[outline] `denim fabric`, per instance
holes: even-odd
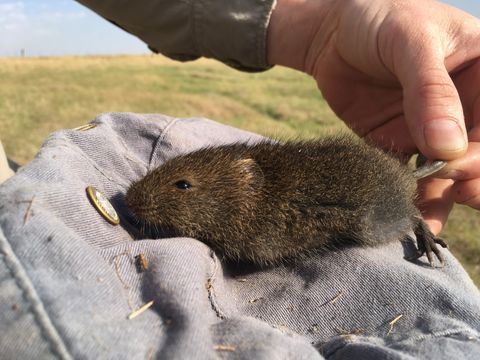
[[[223,263],[205,244],[190,238],[146,239],[139,237],[123,203],[123,198],[129,185],[168,159],[206,145],[258,140],[259,136],[203,119],[178,119],[160,115],[140,115],[125,113],[108,113],[93,120],[97,126],[87,131],[67,130],[56,132],[49,137],[34,160],[0,186],[0,359],[152,359],[209,359],[213,358],[240,359],[407,359],[420,358],[443,359],[478,359],[480,355],[480,293],[458,262],[447,250],[443,250],[446,260],[444,268],[431,268],[424,257],[411,263],[404,259],[404,245],[400,241],[373,248],[349,248],[316,255],[290,264],[261,269],[249,266]],[[84,190],[92,184],[109,199],[121,216],[121,225],[109,224],[90,203]],[[146,272],[140,272],[133,258],[142,253],[150,263]],[[153,306],[130,321],[127,315],[153,299]]]

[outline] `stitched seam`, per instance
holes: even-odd
[[[257,51],[257,57],[258,65],[263,68],[267,68],[271,67],[267,60],[267,45],[266,47],[268,27],[272,13],[276,5],[277,0],[264,1],[263,4],[262,14],[266,14],[262,18],[261,26],[257,32],[255,32],[255,44]]]
[[[213,264],[213,268],[211,276],[207,280],[207,284],[206,289],[207,287],[208,298],[212,308],[217,316],[219,318],[223,320],[227,318],[226,314],[221,310],[219,305],[216,299],[214,284],[216,274],[219,267],[217,258],[212,250],[210,252],[210,257]]]
[[[99,122],[96,124],[100,125],[104,125],[109,127],[115,134],[115,139],[120,143],[123,148],[124,152],[122,155],[125,158],[136,165],[140,164],[141,163],[140,159],[135,159],[131,157],[130,158],[130,153],[129,149],[127,145],[121,136],[119,136],[117,131],[112,127],[112,123],[103,121],[104,122]]]
[[[169,121],[161,133],[157,138],[153,147],[152,151],[150,155],[150,158],[148,166],[148,171],[152,170],[151,169],[152,163],[154,156],[157,152],[159,147],[160,147],[162,142],[165,138],[168,132],[173,125],[177,122],[178,118],[174,118],[170,120]]]
[[[436,332],[429,334],[421,335],[416,337],[404,339],[404,340],[392,342],[385,344],[386,347],[391,348],[392,346],[399,345],[407,341],[421,341],[434,338],[439,338],[446,337],[457,334],[470,334],[480,338],[480,335],[475,331],[471,329],[467,328],[457,328],[455,329],[449,329]],[[352,337],[352,340],[345,340],[344,344],[336,347],[336,349],[327,356],[326,359],[330,359],[334,358],[337,352],[345,347],[349,345],[358,343],[356,339],[360,337]]]
[[[55,327],[52,323],[33,285],[30,281],[26,272],[23,268],[0,228],[0,251],[4,256],[4,262],[15,282],[17,286],[20,290],[25,301],[30,304],[29,308],[35,322],[40,330],[41,337],[47,342],[51,353],[55,356],[61,359],[70,359],[72,358]]]
[[[78,155],[79,155],[84,159],[102,175],[107,179],[125,189],[128,188],[129,184],[121,183],[116,180],[109,174],[97,166],[97,164],[83,153],[76,144],[68,140],[62,139],[56,139],[51,141],[56,147],[65,147],[73,151]]]
[[[262,22],[261,25],[258,30],[254,32],[254,47],[256,51],[257,57],[257,62],[262,63],[261,59],[261,55],[262,51],[260,43],[261,34],[263,33],[264,25]],[[265,4],[267,2],[263,2],[261,11],[262,10],[264,11],[266,7]]]
[[[464,328],[448,329],[436,332],[434,332],[431,334],[427,334],[395,342],[395,344],[400,344],[406,340],[420,341],[432,338],[437,338],[450,336],[456,334],[470,334],[479,337],[479,334],[475,331],[466,327]]]

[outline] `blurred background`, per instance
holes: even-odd
[[[119,29],[74,1],[62,0],[36,1],[0,1],[0,136],[9,157],[22,165],[31,160],[49,133],[62,128],[72,128],[87,123],[100,113],[111,111],[129,111],[141,113],[162,113],[180,117],[187,116],[202,116],[238,127],[276,137],[315,137],[345,129],[326,104],[312,79],[298,72],[278,67],[261,74],[243,74],[212,60],[201,60],[184,64],[169,60],[159,55],[153,55],[141,41]],[[452,250],[476,282],[480,286],[480,213],[463,206],[456,206],[441,236],[448,240]],[[444,1],[480,18],[480,2],[476,0]]]

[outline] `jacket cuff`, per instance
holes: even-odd
[[[261,71],[271,67],[268,63],[266,54],[267,30],[272,10],[275,4],[275,0],[205,0],[195,2],[194,6],[195,38],[199,51],[203,56],[215,58],[235,68],[246,71]]]
[[[175,0],[153,0],[138,2],[123,0],[77,0],[121,28],[143,40],[152,51],[160,53],[173,59],[183,61],[194,60],[202,56],[216,59],[240,70],[247,71],[262,71],[272,67],[268,64],[266,50],[267,32],[270,16],[276,0],[193,0],[189,1]]]

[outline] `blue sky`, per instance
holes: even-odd
[[[0,0],[0,56],[18,56],[23,47],[26,51],[27,56],[75,55],[96,54],[137,54],[150,52],[142,42],[112,25],[95,14],[72,0],[26,0],[22,1]],[[445,0],[445,2],[463,9],[480,18],[480,0]]]
[[[149,51],[141,41],[119,29],[86,8],[72,0],[32,0],[16,1],[0,0],[0,56],[18,56],[22,48],[26,48],[26,54],[33,56],[68,55],[101,54],[125,54],[148,53]]]

